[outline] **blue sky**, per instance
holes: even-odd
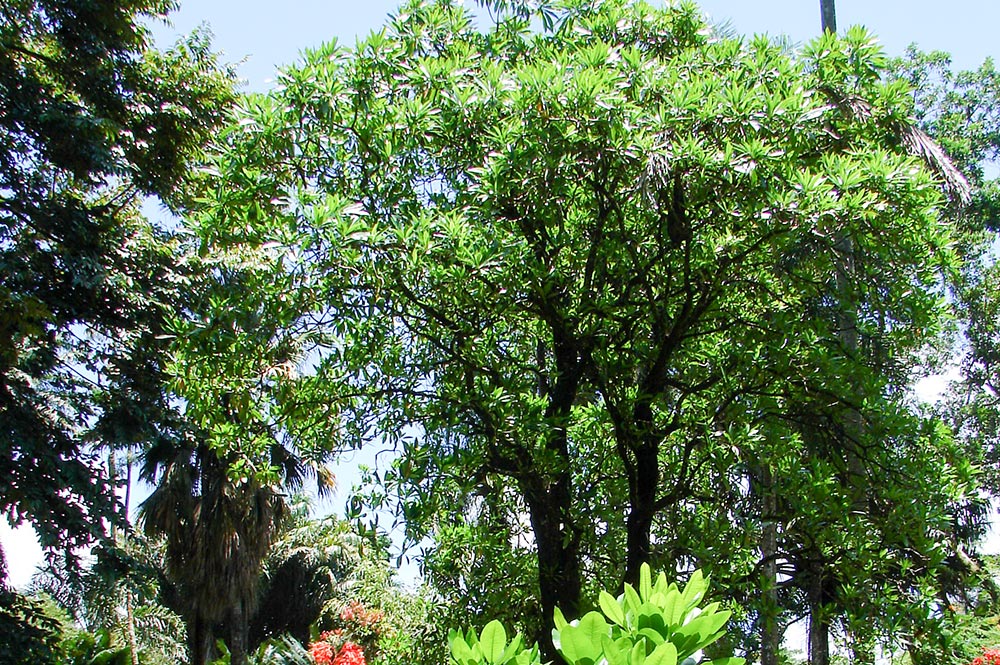
[[[156,26],[154,32],[161,47],[205,23],[214,35],[214,44],[228,62],[241,62],[238,71],[250,90],[267,91],[278,67],[294,62],[301,50],[335,38],[344,45],[353,45],[356,39],[381,26],[398,4],[397,0],[285,0],[278,2],[263,0],[181,0],[180,10],[171,16],[172,26]],[[853,24],[864,24],[880,38],[888,55],[900,55],[908,44],[915,42],[924,50],[943,50],[952,54],[955,67],[966,69],[978,67],[986,57],[1000,57],[1000,42],[996,37],[1000,19],[1000,0],[837,0],[838,24],[842,30]],[[699,4],[714,22],[725,22],[739,34],[787,35],[794,42],[806,42],[819,32],[819,0],[703,0]],[[7,553],[11,579],[18,586],[27,583],[40,554],[31,531],[25,528],[14,534],[0,519],[0,537]],[[358,460],[347,459],[340,467],[340,487],[348,489]]]
[[[346,46],[384,24],[386,16],[400,4],[395,0],[286,0],[279,2],[265,0],[181,0],[181,9],[172,16],[173,29],[156,29],[162,45],[170,42],[176,34],[186,33],[204,22],[214,34],[216,48],[224,52],[230,63],[246,59],[239,70],[251,90],[266,91],[277,67],[294,62],[302,48],[317,46],[333,37]],[[942,50],[952,53],[955,66],[966,69],[977,67],[987,57],[1000,56],[997,28],[1000,24],[1000,3],[996,0],[836,0],[839,28],[861,23],[878,35],[890,55],[901,54],[908,44],[915,42],[925,50]],[[727,22],[739,34],[763,33],[789,36],[794,42],[806,42],[820,31],[819,0],[704,0],[697,4],[717,22]]]

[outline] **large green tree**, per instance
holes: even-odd
[[[951,267],[948,227],[939,223],[940,190],[933,174],[911,152],[906,85],[882,83],[880,52],[864,31],[825,35],[796,57],[766,40],[713,39],[693,5],[659,9],[631,2],[494,3],[496,24],[483,32],[455,2],[409,2],[385,28],[347,51],[328,44],[282,75],[280,91],[248,102],[244,118],[223,137],[216,188],[192,226],[223,269],[247,270],[256,289],[219,295],[200,315],[178,323],[177,373],[189,406],[220,448],[241,450],[267,476],[267,434],[276,430],[319,448],[359,446],[380,438],[396,444],[399,459],[376,493],[394,495],[412,538],[433,537],[480,513],[498,516],[489,544],[507,532],[534,550],[539,626],[560,606],[569,616],[579,612],[584,584],[612,570],[633,581],[642,562],[657,558],[666,567],[730,565],[751,581],[759,555],[726,498],[740,495],[750,468],[772,463],[790,507],[809,501],[785,550],[818,569],[840,568],[839,590],[868,579],[894,584],[913,561],[934,568],[938,534],[947,533],[949,505],[967,491],[968,470],[934,424],[923,426],[902,407],[907,369],[940,328],[946,311],[937,288]],[[851,303],[857,343],[878,346],[879,354],[860,353],[845,341],[841,303]],[[898,604],[921,601],[918,576],[901,583]],[[237,322],[225,313],[235,305],[252,315]],[[859,487],[872,512],[858,515]],[[919,510],[900,511],[920,494]],[[844,428],[853,417],[866,427]]]
[[[232,74],[219,67],[204,38],[197,35],[165,52],[150,49],[146,21],[159,19],[174,5],[159,0],[64,2],[60,0],[14,0],[0,8],[0,339],[0,507],[10,522],[30,521],[46,548],[86,544],[115,518],[114,494],[95,457],[93,444],[132,444],[156,436],[156,425],[170,410],[162,389],[162,335],[166,309],[184,272],[174,262],[172,241],[139,213],[144,196],[154,195],[177,211],[183,208],[188,168],[214,129],[222,122],[232,95]]]

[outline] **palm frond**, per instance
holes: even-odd
[[[972,189],[968,181],[941,147],[911,119],[904,121],[892,118],[887,121],[887,129],[895,136],[907,153],[921,160],[940,180],[946,193],[961,204],[966,205],[970,202]],[[834,107],[840,110],[847,117],[861,121],[871,120],[874,115],[872,104],[861,98],[829,87],[824,87],[820,89]]]

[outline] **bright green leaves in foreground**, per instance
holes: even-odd
[[[521,634],[516,635],[508,644],[505,630],[499,621],[494,620],[487,624],[479,636],[471,629],[464,635],[455,629],[449,632],[449,644],[453,660],[460,665],[536,665],[540,663],[540,655],[537,645],[529,649],[525,648]]]
[[[744,658],[722,658],[703,661],[701,650],[724,636],[723,627],[732,613],[719,610],[719,602],[699,607],[709,586],[701,571],[695,571],[683,589],[667,581],[665,573],[660,573],[654,584],[648,564],[642,564],[638,591],[627,583],[618,599],[605,591],[600,591],[599,602],[601,612],[591,611],[577,621],[567,622],[560,610],[556,608],[553,642],[565,662],[571,665],[693,665],[744,665]],[[452,658],[459,665],[527,665],[539,662],[537,646],[525,650],[519,634],[508,645],[505,632],[500,622],[491,621],[478,636],[471,630],[464,636],[454,629],[449,636]]]
[[[616,598],[603,590],[598,598],[601,612],[591,611],[578,621],[568,623],[557,609],[555,617],[554,642],[566,661],[574,665],[593,665],[604,662],[610,665],[674,665],[679,662],[691,665],[700,662],[700,651],[725,635],[723,628],[732,612],[719,610],[719,602],[699,607],[709,584],[700,571],[695,571],[683,589],[668,581],[662,571],[653,584],[649,564],[642,564],[640,571],[639,589],[626,583],[623,594]],[[718,665],[743,665],[743,658],[726,658],[709,661]]]

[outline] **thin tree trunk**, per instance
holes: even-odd
[[[138,648],[135,624],[134,605],[131,591],[126,584],[124,591],[126,608],[126,627],[127,639],[131,654],[132,665],[139,665]],[[130,504],[131,496],[132,474],[131,456],[126,452],[126,485],[124,501],[124,510],[126,522],[129,518]]]
[[[126,583],[122,588],[126,608],[125,624],[122,628],[130,653],[131,665],[139,665],[138,650],[134,621],[134,612],[131,593]],[[117,474],[116,458],[114,449],[110,449],[108,455],[108,464],[109,484],[113,493],[116,484]],[[126,486],[126,492],[124,502],[125,519],[128,520],[131,480],[131,461],[129,460],[127,465]],[[110,527],[111,540],[114,546],[118,547],[118,531],[116,523],[112,521]]]
[[[835,0],[820,0],[821,11],[822,31],[827,32],[836,33],[837,29],[835,4]]]
[[[825,610],[825,600],[826,592],[822,562],[811,566],[810,577],[810,587],[808,592],[809,618],[808,651],[808,659],[809,665],[829,665],[830,661],[829,638],[829,625]]]
[[[778,665],[781,639],[781,633],[778,619],[779,609],[777,590],[777,497],[771,469],[765,465],[762,470],[761,492],[762,496],[762,521],[761,554],[764,563],[762,568],[763,598],[760,617],[761,665]]]

